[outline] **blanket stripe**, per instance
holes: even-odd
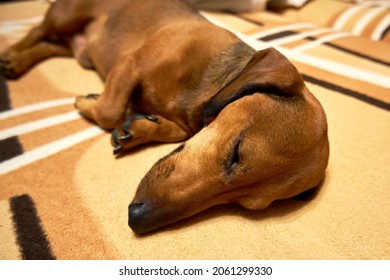
[[[334,84],[324,81],[326,80],[321,80],[314,77],[303,74],[304,80],[307,82],[323,87],[323,88],[331,90],[335,92],[341,93],[348,96],[353,97],[360,100],[368,103],[377,107],[385,110],[390,111],[390,103],[384,102],[380,100],[371,97],[366,94],[356,91]]]
[[[385,61],[382,59],[376,58],[370,55],[362,53],[363,52],[355,51],[353,50],[336,44],[336,43],[325,42],[323,45],[328,46],[335,49],[339,50],[346,53],[351,54],[357,57],[365,59],[370,61],[376,63],[389,67],[390,67],[390,63],[389,61]]]
[[[42,146],[14,157],[5,161],[1,162],[0,167],[0,175],[4,174],[39,160],[47,157],[54,154],[66,149],[83,141],[87,140],[100,134],[104,131],[96,127],[92,127],[90,128],[79,132],[72,135]]]
[[[262,37],[258,37],[257,40],[272,43],[273,46],[282,45],[299,40],[306,40],[300,43],[304,45],[307,41],[312,42],[317,42],[310,46],[311,48],[315,45],[321,45],[327,46],[352,55],[369,60],[375,63],[381,64],[388,67],[390,66],[390,62],[372,56],[358,51],[329,42],[339,38],[347,36],[347,33],[335,33],[328,35],[324,40],[324,37],[318,38],[312,36],[322,33],[327,32],[329,33],[329,29],[316,29],[314,30],[308,31],[300,33],[295,31],[289,30],[284,31],[277,33],[272,34]],[[303,47],[302,45],[293,48],[295,51],[300,50],[298,51],[308,50],[310,47]]]
[[[6,138],[24,134],[37,130],[47,128],[51,126],[62,124],[62,123],[78,119],[81,117],[77,112],[70,112],[55,116],[46,118],[36,121],[28,122],[11,128],[0,131],[0,140],[6,139]]]
[[[59,106],[71,104],[74,104],[75,100],[74,98],[67,98],[63,99],[60,99],[33,104],[28,105],[11,109],[9,108],[4,109],[5,112],[1,113],[0,114],[0,120],[16,116],[23,114],[30,113],[36,111]],[[4,94],[4,97],[8,99],[8,94]]]
[[[56,259],[52,252],[50,244],[46,237],[45,231],[42,227],[41,222],[34,203],[31,197],[27,195],[22,195],[11,198],[10,207],[13,214],[13,219],[15,226],[18,244],[19,243],[23,259],[32,260],[51,260]]]
[[[390,14],[387,14],[382,20],[375,28],[374,32],[372,34],[371,39],[380,41],[385,39],[389,33],[390,29]]]
[[[19,137],[9,137],[0,141],[0,165],[1,167],[2,163],[23,153],[23,149],[18,138]]]
[[[390,42],[390,36],[389,32],[390,22],[390,3],[387,1],[363,1],[359,3],[348,3],[340,1],[311,1],[300,9],[286,9],[278,12],[290,19],[318,24],[322,26],[326,26],[331,28],[336,31],[347,32],[353,35],[365,37],[377,41]]]
[[[0,76],[0,115],[1,113],[1,112],[6,111],[11,109],[9,94],[9,90],[5,79],[3,76]]]

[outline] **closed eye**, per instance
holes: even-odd
[[[240,151],[241,137],[238,137],[234,143],[233,148],[230,152],[227,158],[225,165],[228,175],[231,175],[238,166],[241,160],[240,153]]]

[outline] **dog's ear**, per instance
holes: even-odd
[[[203,108],[203,112],[207,118],[215,116],[228,104],[244,96],[256,93],[268,94],[278,96],[291,97],[301,95],[304,84],[302,77],[297,70],[288,59],[279,52],[273,48],[263,50],[259,51],[254,54],[251,59],[241,72],[228,84],[207,102]]]

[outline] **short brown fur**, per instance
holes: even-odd
[[[148,142],[179,142],[187,139],[179,148],[156,163],[141,181],[136,194],[129,207],[129,226],[138,234],[145,233],[195,214],[216,204],[237,203],[249,209],[257,210],[268,206],[272,201],[292,197],[317,186],[325,175],[329,154],[326,116],[320,104],[305,85],[300,74],[286,58],[273,48],[256,52],[231,33],[208,22],[194,10],[177,0],[156,1],[152,0],[59,0],[50,7],[42,23],[30,31],[25,38],[2,53],[0,57],[0,73],[8,78],[18,78],[38,62],[53,56],[74,56],[83,67],[95,69],[106,82],[103,94],[78,97],[75,105],[81,114],[107,129],[113,129],[112,140],[116,154]]]

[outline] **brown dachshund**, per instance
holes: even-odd
[[[75,56],[82,66],[95,69],[107,81],[102,95],[93,94],[77,97],[76,106],[81,114],[107,129],[113,129],[112,138],[115,153],[119,153],[141,144],[153,142],[178,142],[188,139],[185,143],[155,164],[142,180],[129,207],[129,226],[138,234],[145,233],[195,214],[216,204],[236,203],[253,210],[265,208],[273,201],[292,197],[317,186],[324,177],[329,155],[326,116],[320,104],[309,91],[295,67],[282,55],[273,48],[256,52],[231,33],[210,23],[194,10],[178,0],[157,1],[153,0],[59,0],[50,7],[41,25],[32,29],[25,38],[1,54],[0,72],[7,78],[17,78],[37,63],[51,56]]]

